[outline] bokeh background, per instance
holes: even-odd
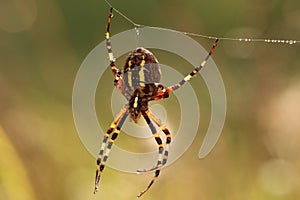
[[[83,146],[76,131],[72,115],[72,89],[75,77],[81,63],[90,51],[104,39],[104,32],[109,7],[101,0],[78,1],[74,0],[1,0],[0,5],[0,200],[35,200],[129,199],[133,199],[148,183],[153,174],[142,175],[128,174],[107,168],[102,179],[100,191],[95,197],[92,193],[94,180],[95,159]],[[197,93],[201,110],[201,122],[196,140],[184,155],[172,165],[164,169],[158,181],[143,198],[151,199],[260,200],[294,200],[300,198],[300,61],[300,43],[293,45],[221,41],[213,57],[222,75],[226,89],[227,99],[227,117],[221,138],[209,156],[202,160],[198,159],[197,155],[210,119],[210,99],[201,75],[190,82]],[[197,33],[227,37],[238,37],[300,39],[300,2],[296,0],[252,0],[203,1],[193,0],[184,1],[174,0],[124,1],[110,0],[112,4],[129,17],[138,23]],[[99,122],[102,126],[108,126],[113,117],[109,109],[111,92],[113,88],[111,73],[107,71],[107,78],[100,81],[96,99]],[[184,74],[192,69],[184,60],[168,53],[157,51],[159,61],[175,68]],[[129,150],[140,151],[143,146],[143,140],[133,140],[124,134],[118,139],[117,144]],[[115,13],[112,26],[112,35],[135,27]],[[171,98],[169,103],[162,103],[175,113],[167,114],[171,124],[175,124],[180,115],[174,111],[177,107],[176,98]],[[208,50],[211,46],[212,40],[194,38]]]

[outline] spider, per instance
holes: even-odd
[[[205,65],[217,46],[218,39],[216,39],[208,54],[201,64],[195,68],[181,80],[178,83],[168,87],[163,86],[160,82],[161,75],[159,63],[153,54],[145,48],[139,47],[132,51],[127,58],[123,70],[120,70],[116,67],[110,39],[110,26],[113,13],[113,8],[110,8],[105,35],[106,43],[110,65],[114,78],[114,85],[124,96],[128,101],[117,115],[109,127],[103,139],[96,163],[96,170],[94,194],[98,191],[100,179],[108,158],[111,149],[120,132],[122,126],[128,115],[136,124],[141,117],[144,118],[152,133],[155,140],[158,145],[158,159],[156,164],[153,168],[146,170],[139,170],[136,172],[146,172],[155,171],[154,176],[148,185],[137,197],[141,197],[145,192],[149,190],[158,177],[160,173],[161,168],[167,163],[169,151],[169,147],[171,142],[171,135],[167,127],[163,125],[159,119],[148,109],[148,102],[168,98],[172,92],[178,89],[197,74]],[[164,146],[161,138],[158,133],[154,124],[158,126],[165,135],[166,139]]]

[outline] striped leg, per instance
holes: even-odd
[[[137,197],[138,198],[139,198],[146,192],[147,192],[156,180],[158,177],[160,173],[160,171],[162,164],[162,154],[164,149],[163,148],[162,141],[156,130],[156,129],[148,116],[146,112],[145,113],[144,111],[143,116],[145,119],[150,128],[153,135],[156,141],[159,146],[159,156],[157,164],[155,168],[156,168],[154,177],[152,179],[146,188],[141,192],[140,193]],[[147,172],[148,170],[143,170],[143,172]],[[151,170],[153,169],[149,170],[149,171],[153,171]],[[138,172],[142,172],[140,171],[138,170]]]
[[[195,69],[190,73],[183,78],[185,79],[183,79],[179,82],[178,83],[167,88],[166,90],[171,92],[172,91],[179,89],[181,86],[195,76],[206,64],[209,58],[210,58],[214,51],[216,47],[219,40],[220,39],[216,39],[214,43],[212,48],[210,49],[209,53],[199,66],[195,67]]]
[[[119,86],[121,81],[122,81],[121,72],[115,65],[115,59],[113,54],[111,42],[110,37],[110,29],[111,19],[113,15],[113,8],[110,8],[110,12],[108,17],[106,31],[105,35],[106,41],[106,46],[108,53],[110,64],[111,69],[115,78],[114,83],[115,86]],[[118,89],[120,89],[119,87]]]
[[[161,164],[161,167],[167,163],[169,152],[171,140],[171,135],[169,131],[166,127],[162,125],[161,121],[153,114],[148,110],[145,112],[148,117],[157,124],[166,136],[166,145],[165,145],[163,158],[161,162],[158,164]],[[149,172],[157,169],[159,165],[156,165],[156,166],[150,169],[146,170],[138,170],[138,172]]]
[[[159,126],[166,136],[166,144],[164,154],[163,160],[162,162],[162,166],[166,164],[168,158],[170,145],[171,141],[171,135],[169,131],[166,127],[162,125],[161,121],[153,114],[149,111],[147,111],[147,115]]]
[[[171,92],[176,90],[180,88],[183,85],[197,74],[206,64],[209,58],[210,58],[214,51],[216,47],[219,40],[217,38],[214,43],[212,48],[211,48],[209,53],[207,56],[202,62],[199,66],[195,67],[195,69],[187,75],[180,81],[176,84],[169,87],[165,88],[162,86],[160,91],[158,91],[156,95],[153,99],[154,100],[159,100],[165,98],[167,98]]]
[[[154,170],[157,169],[162,166],[163,153],[164,149],[161,138],[160,137],[156,129],[151,120],[147,114],[147,110],[144,114],[143,112],[143,116],[146,121],[148,125],[151,130],[152,134],[154,137],[158,145],[158,160],[156,166],[150,169],[146,170],[147,169],[141,170],[137,170],[138,173],[145,172],[149,172]]]
[[[99,154],[98,154],[96,171],[95,182],[94,194],[98,191],[99,185],[100,180],[103,169],[104,171],[105,165],[107,160],[112,146],[117,137],[120,132],[120,130],[125,120],[128,115],[127,110],[128,109],[124,107],[118,115],[111,124],[109,128],[104,136]],[[113,133],[110,139],[109,138],[110,134]]]

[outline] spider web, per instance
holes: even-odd
[[[195,33],[182,31],[172,29],[168,29],[170,30],[177,33],[181,33],[185,35],[196,37],[204,38],[214,40],[218,39],[221,40],[233,41],[242,42],[253,42],[272,43],[276,43],[287,44],[291,45],[298,44],[300,43],[300,40],[290,39],[282,39],[254,38],[242,38],[226,37],[212,36]],[[108,0],[104,0],[107,5],[112,8],[114,8],[114,11],[130,23],[134,26],[137,31],[137,35],[138,33],[138,28],[145,28],[145,27],[158,30],[166,29],[162,27],[150,26],[146,25],[137,23],[120,11],[111,4]]]

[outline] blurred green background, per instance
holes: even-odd
[[[104,33],[109,7],[101,0],[78,1],[74,0],[1,0],[0,7],[0,200],[42,200],[122,199],[134,199],[136,194],[146,186],[152,175],[139,175],[122,173],[106,167],[100,187],[100,191],[95,197],[92,193],[94,179],[95,159],[83,146],[76,131],[72,116],[72,89],[75,77],[81,63],[91,50],[104,39]],[[198,159],[197,155],[210,119],[210,100],[204,83],[200,75],[191,82],[200,100],[201,114],[201,124],[196,139],[189,150],[174,164],[163,170],[157,182],[142,199],[152,199],[259,200],[291,200],[300,199],[300,58],[300,48],[299,43],[295,45],[221,41],[213,57],[222,75],[226,88],[228,112],[221,138],[209,156],[202,160]],[[183,1],[175,0],[124,1],[110,0],[113,5],[137,23],[223,37],[240,37],[300,39],[300,2],[296,0],[251,0],[204,1],[194,0]],[[184,73],[190,71],[191,67],[181,66],[174,56],[162,53],[158,59]],[[112,25],[112,35],[134,27],[116,13]],[[110,93],[97,92],[97,111],[101,111],[109,102]],[[108,70],[107,80],[103,80],[108,91],[113,90],[112,77]],[[99,117],[103,126],[108,126],[112,118],[111,114]],[[210,49],[212,41],[200,38],[196,38],[206,49]],[[126,149],[126,142],[120,137],[119,144]],[[99,85],[99,90],[104,89],[102,81]],[[168,102],[176,102],[175,97]]]

